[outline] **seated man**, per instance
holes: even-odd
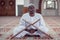
[[[15,28],[13,32],[13,36],[16,35],[17,38],[18,37],[21,38],[25,36],[26,34],[33,35],[40,35],[40,37],[44,37],[45,35],[44,36],[43,32],[47,33],[49,31],[45,24],[44,20],[41,14],[35,12],[35,9],[34,4],[30,4],[28,7],[28,13],[25,14],[21,17],[19,26]],[[30,30],[30,32],[26,31],[28,30],[23,30],[26,29]],[[19,32],[20,32],[17,36],[16,34],[18,33]],[[42,30],[44,32],[39,31]],[[36,31],[36,29],[37,29],[37,30]],[[34,31],[31,31],[32,30]]]

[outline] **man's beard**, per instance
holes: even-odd
[[[35,14],[36,13],[30,13],[30,15],[32,18]]]

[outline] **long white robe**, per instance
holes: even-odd
[[[41,30],[46,33],[50,30],[46,27],[43,17],[42,17],[43,16],[37,13],[35,13],[35,16],[32,17],[31,16],[29,16],[29,13],[24,14],[21,18],[20,20],[19,26],[15,28],[15,29],[13,30],[13,35],[17,34],[20,31],[26,28],[27,25],[28,26],[29,24],[24,21],[25,20],[31,23],[33,23],[39,19],[41,20],[34,24],[38,28]],[[20,34],[15,37],[22,37],[25,36],[26,34],[30,34],[30,35],[40,35],[41,37],[45,35],[39,31],[35,32],[33,34],[30,34],[29,32],[25,31],[22,32]],[[31,25],[28,29],[34,28],[33,29],[37,29]],[[24,19],[24,20],[23,19]]]

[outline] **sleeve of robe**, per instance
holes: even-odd
[[[25,22],[23,21],[24,17],[23,15],[20,19],[19,24],[21,26],[25,26]]]
[[[26,25],[24,20],[22,19],[25,19],[26,15],[25,17],[25,13],[20,19],[19,22],[19,26],[23,26],[22,29],[25,28]]]
[[[47,27],[46,26],[45,22],[41,14],[40,16],[40,28],[42,31],[47,33],[49,31]]]
[[[23,21],[24,15],[20,18],[19,23],[19,25],[18,26],[14,28],[13,33],[13,35],[17,34],[19,32],[24,29],[25,29],[25,22]]]
[[[52,38],[58,38],[57,33],[53,29],[50,28],[50,26],[48,26],[48,24],[46,26],[45,22],[42,16],[41,16],[41,24],[40,26],[42,31],[50,35]],[[59,40],[57,39],[57,40]],[[47,27],[48,26],[48,27]],[[49,28],[48,28],[49,27]]]

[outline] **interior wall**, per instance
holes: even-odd
[[[58,0],[58,11],[60,17],[60,0]]]
[[[40,8],[39,7],[39,0],[29,0],[31,1],[29,2],[34,4],[36,9]]]
[[[39,6],[39,4],[38,6],[39,0],[24,0],[24,7],[28,7],[29,3],[33,3],[35,6],[37,10]]]
[[[42,15],[45,16],[58,16],[58,9],[44,9],[44,2],[47,0],[43,0],[42,3]],[[54,1],[55,1],[56,0],[54,0]]]
[[[42,15],[45,16],[56,16],[60,15],[60,0],[56,0],[58,1],[58,7],[57,5],[58,9],[57,10],[51,9],[44,9],[44,1],[45,1],[47,0],[42,0],[41,11]],[[17,5],[24,5],[25,9],[26,9],[26,8],[29,4],[29,3],[33,2],[31,3],[35,4],[36,9],[38,9],[39,5],[38,4],[39,0],[16,0],[16,16],[18,16],[18,9]]]
[[[28,7],[28,6],[30,2],[30,0],[24,0],[24,7]]]
[[[18,11],[18,7],[19,5],[22,6],[24,5],[24,0],[16,0],[16,15],[17,17],[19,12]],[[21,14],[20,13],[20,15],[21,15]]]

